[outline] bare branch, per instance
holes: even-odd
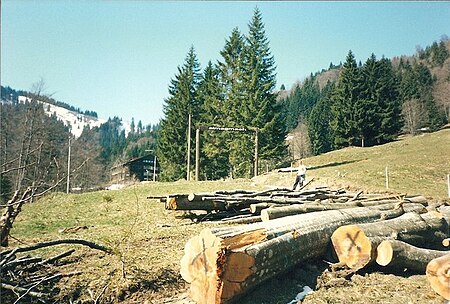
[[[15,252],[17,253],[31,251],[38,249],[57,245],[64,244],[78,244],[86,246],[90,248],[99,250],[108,253],[112,253],[111,249],[102,245],[97,244],[93,242],[80,239],[62,239],[60,240],[56,240],[38,243],[34,245],[19,247],[9,250],[1,252],[0,255],[5,255],[10,253],[11,251],[16,250]]]

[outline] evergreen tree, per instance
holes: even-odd
[[[130,125],[130,133],[134,134],[136,130],[135,131],[135,126],[134,117],[132,117]]]
[[[242,82],[244,71],[243,69],[244,59],[245,41],[238,28],[234,28],[229,39],[227,39],[224,48],[220,53],[224,60],[218,63],[219,67],[221,84],[223,86],[224,102],[224,106],[222,110],[222,115],[228,119],[224,120],[231,126],[234,126],[235,122],[239,122],[240,117],[237,117],[241,106],[244,102],[244,93],[243,95],[244,88]]]
[[[244,56],[246,48],[244,37],[237,28],[234,28],[221,53],[223,60],[219,62],[220,77],[223,88],[224,99],[222,113],[224,120],[221,121],[227,126],[232,127],[245,127],[249,119],[245,120],[244,117],[249,115],[246,106],[245,88],[243,79],[245,71],[244,66],[245,57]],[[235,175],[242,176],[247,168],[246,176],[248,176],[251,155],[240,153],[245,151],[245,145],[248,145],[250,140],[246,134],[237,133],[229,134],[222,135],[226,142],[225,146],[229,149],[229,158],[227,163],[234,167]]]
[[[334,83],[328,81],[321,93],[322,96],[312,109],[308,121],[308,134],[310,139],[312,152],[315,155],[331,151],[333,147],[333,135],[331,125],[332,120],[331,101],[331,96],[334,89]]]
[[[360,75],[353,53],[349,50],[346,61],[343,65],[333,97],[333,102],[332,109],[334,118],[332,123],[335,136],[334,138],[336,147],[341,147],[359,144],[361,139],[361,125],[358,124],[358,104],[360,92],[360,86],[361,82]]]
[[[383,57],[381,60],[377,62],[378,78],[376,85],[375,99],[378,111],[376,115],[378,122],[376,126],[377,129],[375,139],[376,144],[382,144],[391,141],[396,138],[402,127],[403,123],[401,115],[401,104],[398,86],[398,80],[393,69],[391,61]]]
[[[381,110],[377,101],[377,84],[380,76],[377,64],[376,56],[372,53],[365,63],[361,71],[362,81],[360,95],[357,102],[358,106],[357,118],[357,123],[360,127],[363,142],[361,146],[370,146],[374,144],[380,123],[379,122],[378,114]]]
[[[209,61],[206,67],[198,89],[198,98],[201,102],[202,106],[200,120],[201,124],[212,126],[225,126],[227,122],[226,118],[223,114],[223,95],[219,77],[219,70]],[[209,131],[202,134],[201,147],[200,175],[207,179],[219,179],[227,176],[229,168],[228,161],[228,149],[223,148],[227,146],[225,134],[220,132],[213,132]]]
[[[259,149],[261,158],[271,161],[273,165],[285,155],[287,150],[284,141],[286,134],[279,105],[276,102],[276,96],[273,92],[276,84],[275,75],[275,63],[269,47],[269,42],[266,36],[261,14],[258,8],[256,7],[252,20],[249,25],[249,33],[246,40],[245,65],[244,81],[245,89],[245,103],[241,113],[242,121],[246,126],[255,127],[260,130],[259,143]],[[252,145],[246,144],[245,146],[241,146],[239,151],[247,155],[250,153],[245,153]]]
[[[185,177],[187,161],[187,132],[191,132],[191,130],[187,130],[189,113],[191,114],[193,124],[199,121],[200,105],[197,96],[197,89],[200,78],[199,64],[193,47],[192,46],[187,55],[184,63],[182,67],[178,67],[178,72],[172,80],[169,89],[170,96],[166,99],[163,109],[165,116],[161,121],[159,133],[159,142],[157,152],[162,172],[160,177],[164,180],[177,180]],[[193,153],[195,145],[191,144]],[[190,137],[193,142],[195,137]]]
[[[286,100],[286,108],[287,108],[285,121],[286,125],[286,130],[291,131],[289,130],[293,130],[296,127],[299,122],[299,118],[302,116],[300,110],[300,106],[302,99],[302,89],[300,85],[298,85],[291,94]]]
[[[143,127],[142,122],[143,121],[139,120],[137,126],[137,133],[140,134],[143,132]]]
[[[307,120],[312,109],[319,99],[320,97],[320,89],[318,84],[316,80],[316,77],[311,74],[305,81],[302,87],[302,91],[299,109],[299,115]]]

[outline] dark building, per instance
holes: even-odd
[[[147,181],[152,181],[156,180],[160,172],[159,164],[155,155],[147,155],[142,157],[133,159],[129,161],[119,165],[115,166],[111,169],[111,183],[119,183],[132,180]]]

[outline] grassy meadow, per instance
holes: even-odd
[[[175,212],[166,211],[158,201],[146,199],[148,195],[157,196],[175,193],[205,192],[223,189],[262,189],[274,186],[290,187],[294,180],[294,173],[272,173],[263,174],[251,180],[189,182],[183,181],[168,183],[152,182],[132,185],[117,191],[102,191],[78,194],[53,193],[23,208],[12,229],[10,247],[63,238],[81,238],[103,244],[113,249],[114,254],[108,254],[78,245],[67,246],[63,245],[41,250],[36,253],[46,256],[54,255],[70,248],[77,248],[76,252],[68,259],[73,262],[61,266],[62,272],[81,271],[78,275],[62,278],[59,284],[61,302],[69,303],[73,299],[92,304],[97,298],[100,303],[114,303],[120,301],[127,303],[161,303],[161,298],[172,295],[186,286],[179,274],[179,264],[185,242],[209,224],[197,224]],[[366,148],[349,148],[306,159],[305,164],[310,167],[306,179],[315,178],[314,184],[335,187],[346,187],[374,192],[385,192],[385,166],[390,171],[390,185],[389,192],[415,194],[422,194],[437,200],[447,199],[446,175],[450,173],[450,129],[437,132],[400,140],[382,146]],[[77,228],[70,231],[66,228]]]
[[[310,168],[307,173],[307,179],[314,177],[314,185],[320,184],[338,187],[349,187],[353,189],[360,189],[373,192],[387,192],[413,194],[420,194],[438,200],[448,199],[447,176],[450,172],[450,128],[433,133],[425,134],[413,137],[404,137],[394,142],[379,146],[371,147],[351,147],[305,159],[305,164]],[[293,180],[293,173],[284,173],[282,174],[265,174],[259,177],[259,181],[277,185],[289,185],[288,180]],[[389,190],[385,185],[385,172],[388,166],[389,184]]]

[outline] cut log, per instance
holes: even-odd
[[[419,273],[424,274],[428,263],[433,259],[440,257],[449,253],[449,251],[443,251],[419,248],[402,241],[394,240],[383,240],[377,248],[377,255],[376,260],[377,264],[400,270],[408,269]]]
[[[447,238],[442,241],[442,245],[445,247],[449,247],[450,243],[450,238]]]
[[[447,300],[450,300],[450,253],[444,256],[431,260],[427,266],[426,271],[426,277],[432,288],[432,289]]]
[[[273,206],[273,208],[269,208],[261,210],[261,220],[266,221],[287,216],[304,213],[321,211],[330,210],[347,209],[356,207],[356,204],[352,203],[309,203],[307,204],[295,204],[287,206]],[[408,203],[402,205],[405,212],[418,212],[422,213],[426,211],[423,205],[419,204]],[[387,210],[392,209],[399,207],[398,203],[389,203],[380,205],[374,204],[375,205],[369,204],[367,207],[383,210]]]
[[[178,195],[176,196],[169,196],[166,201],[165,208],[169,210],[200,210],[213,211],[215,210],[220,211],[227,210],[225,201],[213,200],[205,201],[201,200],[197,200],[189,201],[188,195]]]
[[[206,304],[217,303],[224,303],[235,299],[247,291],[272,277],[289,269],[308,258],[324,256],[333,231],[342,225],[368,222],[380,219],[385,214],[393,211],[381,211],[373,209],[359,207],[354,209],[323,211],[319,214],[302,214],[254,224],[219,228],[206,229],[186,243],[184,256],[181,260],[181,275],[190,285],[191,297],[198,303]]]
[[[420,215],[416,213],[406,213],[400,217],[376,223],[371,223],[354,225],[350,225],[339,227],[333,234],[331,238],[333,246],[340,262],[345,265],[356,270],[365,266],[376,259],[376,249],[381,242],[385,240],[393,239],[405,241],[411,244],[432,249],[438,249],[443,248],[441,244],[443,237],[447,231],[448,226],[444,219],[428,213]]]
[[[261,216],[256,215],[254,216],[250,216],[241,218],[229,219],[222,220],[220,223],[225,224],[247,224],[252,223],[261,222]]]
[[[251,204],[249,208],[250,208],[250,212],[255,215],[260,215],[262,210],[270,207],[283,206],[283,205],[272,203],[257,203],[255,204]]]

